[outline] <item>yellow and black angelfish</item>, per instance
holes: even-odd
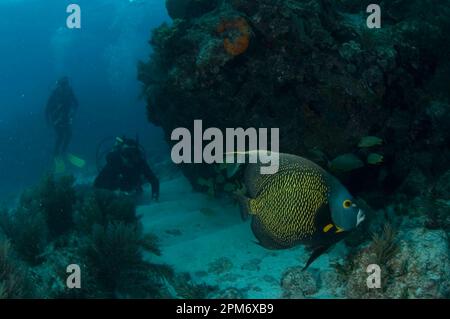
[[[287,154],[279,154],[280,165],[277,173],[270,175],[261,175],[260,170],[261,164],[248,164],[245,170],[245,184],[250,197],[239,195],[242,215],[252,217],[251,228],[260,245],[268,249],[283,249],[292,247],[298,244],[304,244],[313,248],[313,252],[306,264],[305,269],[332,245],[340,240],[350,231],[357,227],[365,218],[364,214],[353,201],[353,198],[342,184],[334,177],[317,165],[306,159],[298,156]]]

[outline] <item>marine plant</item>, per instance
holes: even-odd
[[[93,226],[92,233],[87,239],[85,244],[84,253],[87,259],[86,263],[90,269],[95,269],[95,276],[101,289],[107,293],[110,297],[117,298],[126,296],[143,297],[153,297],[157,296],[159,292],[158,288],[163,286],[163,275],[167,274],[167,268],[152,264],[144,260],[142,245],[143,241],[142,232],[137,224],[126,224],[122,222],[113,222],[105,226],[97,225]],[[162,269],[166,270],[166,273],[162,272]]]
[[[380,266],[385,265],[399,252],[399,246],[396,240],[396,231],[390,223],[386,223],[381,234],[374,234],[372,238],[372,243],[370,248],[373,253],[375,258],[374,262]]]
[[[156,236],[143,233],[134,202],[129,197],[102,190],[75,190],[73,178],[56,179],[48,175],[39,185],[24,192],[17,208],[10,211],[4,208],[0,210],[0,234],[4,233],[9,241],[0,240],[0,293],[7,298],[25,296],[21,289],[22,278],[11,271],[23,263],[17,258],[11,257],[11,246],[17,253],[17,257],[23,259],[24,274],[29,271],[33,278],[33,288],[41,297],[54,298],[99,298],[148,297],[152,298],[167,297],[164,291],[164,278],[173,276],[173,270],[168,266],[151,263],[143,252],[147,251],[157,255],[161,254]],[[86,283],[82,289],[70,290],[65,289],[66,267],[72,263],[80,264]],[[63,216],[69,219],[71,223],[59,224]]]
[[[143,237],[141,242],[143,249],[152,253],[158,256],[161,256],[162,252],[159,246],[159,240],[157,236],[151,233],[146,233]]]
[[[31,297],[30,288],[26,280],[26,272],[13,256],[12,248],[8,240],[5,239],[0,237],[0,299],[20,298]]]
[[[135,204],[131,198],[124,195],[114,194],[116,193],[106,190],[96,189],[88,192],[79,202],[74,213],[74,222],[77,229],[84,233],[90,233],[92,229],[93,225],[102,225],[104,226],[112,222],[122,222],[127,224],[136,223],[138,220],[135,211]]]
[[[10,240],[18,254],[26,261],[34,265],[42,261],[41,255],[44,251],[49,241],[48,238],[48,229],[45,217],[41,210],[32,211],[20,205],[16,210],[12,211],[5,210],[0,212],[0,228]]]
[[[53,175],[46,175],[37,186],[24,191],[20,199],[18,207],[13,210],[0,212],[0,227],[11,241],[19,255],[26,261],[34,265],[42,261],[41,255],[49,242],[70,231],[73,225],[73,207],[76,200],[76,194],[73,186],[75,179],[70,176],[61,177],[56,179]]]
[[[43,213],[45,217],[49,232],[49,236],[53,239],[69,231],[73,225],[72,212],[73,214],[73,206],[76,200],[76,195],[74,187],[75,180],[73,176],[64,176],[56,179],[53,175],[47,175],[42,180],[39,185],[24,192],[20,200],[20,207],[25,210],[34,213],[39,211]]]
[[[335,262],[331,263],[332,267],[336,270],[336,272],[343,282],[347,281],[349,277],[352,273],[356,267],[355,262],[355,258],[354,254],[351,253],[345,258],[343,263],[337,262]]]
[[[170,283],[173,287],[172,296],[173,298],[190,299],[205,299],[209,297],[213,293],[218,291],[218,287],[209,285],[204,283],[200,284],[193,283],[190,275],[186,273],[182,273],[174,277],[173,278]]]
[[[438,187],[439,183],[424,193],[426,194],[419,198],[420,200],[415,203],[418,209],[424,213],[427,218],[424,226],[429,229],[448,229],[450,225],[449,221],[448,214],[450,207],[450,202],[445,199],[440,197],[450,196],[450,195],[439,194]]]

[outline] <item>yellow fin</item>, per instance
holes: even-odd
[[[333,224],[329,224],[327,225],[323,228],[323,232],[325,233],[329,231],[330,229],[334,227],[334,226]]]
[[[249,202],[249,209],[248,213],[251,215],[257,215],[257,213],[256,200],[254,199],[250,199]]]
[[[253,212],[252,206],[254,206],[254,200],[250,199],[243,195],[236,192],[235,191],[235,195],[240,208],[241,217],[244,221],[248,219],[250,215],[255,215],[254,210]]]
[[[337,226],[336,227],[337,229],[335,233],[340,233],[344,231],[345,230]]]

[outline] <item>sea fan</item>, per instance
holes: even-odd
[[[39,256],[43,253],[48,242],[48,230],[44,214],[40,210],[32,211],[21,206],[16,211],[9,211],[5,210],[0,212],[0,228],[11,241],[15,249],[21,258],[34,265],[40,262]]]
[[[152,264],[144,260],[142,253],[144,240],[140,228],[137,224],[125,224],[121,222],[117,223],[110,223],[106,226],[94,225],[92,233],[87,240],[85,251],[89,267],[96,270],[95,276],[102,288],[114,298],[125,297],[158,297],[159,289],[163,284],[162,279],[171,273],[167,267]]]
[[[0,239],[0,299],[15,298],[22,298],[27,297],[27,291],[29,291],[25,280],[25,275],[23,270],[16,261],[13,257],[10,242],[4,239]]]

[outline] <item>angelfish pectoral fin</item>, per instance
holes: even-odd
[[[326,233],[335,226],[333,224],[329,224],[327,225],[323,228],[323,232]]]
[[[309,258],[306,264],[302,270],[303,271],[304,271],[319,257],[328,250],[330,246],[320,246],[315,249]]]

